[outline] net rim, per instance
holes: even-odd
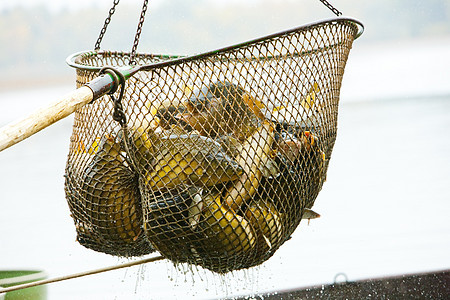
[[[158,54],[136,53],[136,59],[140,56],[163,59],[165,61],[144,65],[124,67],[124,69],[128,69],[131,75],[139,71],[149,70],[155,68],[171,64],[186,62],[219,54],[234,50],[242,47],[272,39],[279,36],[285,35],[299,31],[305,31],[314,27],[326,25],[326,24],[349,23],[357,27],[353,38],[355,40],[363,34],[364,30],[364,26],[361,21],[350,17],[339,17],[337,18],[327,19],[314,22],[299,26],[251,40],[199,54],[191,55],[176,55]],[[102,50],[100,51],[92,50],[83,51],[77,52],[67,57],[66,62],[70,67],[81,70],[98,72],[104,66],[91,66],[82,64],[78,62],[79,59],[86,56],[91,56],[108,53],[110,55],[125,56],[130,54],[126,52],[116,51],[110,51]]]

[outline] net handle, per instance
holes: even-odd
[[[78,109],[91,102],[93,98],[93,91],[87,87],[82,87],[64,96],[58,101],[47,107],[39,109],[30,115],[18,121],[10,123],[0,129],[0,151],[1,151],[25,139],[58,121],[66,117]]]
[[[60,98],[60,99],[46,107],[40,109],[19,121],[15,121],[0,128],[0,152],[22,141],[45,128],[70,115],[87,104],[116,89],[119,84],[115,76],[109,73],[95,78],[84,86],[77,89]],[[125,79],[130,78],[138,69],[127,67],[120,70]]]

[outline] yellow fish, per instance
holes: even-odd
[[[90,151],[92,155],[90,162],[81,174],[75,176],[68,170],[65,187],[66,195],[77,230],[77,240],[84,246],[93,250],[114,255],[125,256],[137,256],[147,254],[154,251],[144,236],[141,228],[142,224],[142,214],[137,179],[131,169],[127,166],[121,145],[111,135],[96,139]]]
[[[151,165],[145,175],[145,182],[148,187],[153,190],[157,190],[162,188],[169,189],[176,187],[181,184],[186,184],[200,186],[211,186],[220,183],[236,180],[243,172],[241,167],[222,150],[221,145],[210,138],[194,134],[186,134],[182,135],[172,135],[159,139],[155,146],[158,150]]]
[[[227,209],[222,205],[219,194],[214,196],[210,194],[204,196],[205,207],[204,212],[205,221],[207,225],[206,233],[218,242],[213,247],[218,253],[222,252],[231,255],[243,253],[249,250],[254,246],[256,241],[254,231],[251,225],[244,217],[237,215],[234,211]]]
[[[250,133],[255,129],[259,120],[265,118],[261,111],[262,103],[253,98],[240,86],[226,81],[222,82],[216,82],[202,88],[193,92],[190,97],[184,104],[187,111],[181,115],[181,119],[186,122],[194,129],[202,135],[213,137],[231,133],[240,140],[245,140]]]
[[[238,163],[242,168],[244,172],[238,181],[230,188],[229,188],[225,197],[225,202],[231,209],[235,210],[239,209],[242,204],[253,196],[258,188],[261,179],[263,174],[264,168],[269,160],[272,144],[274,140],[274,129],[271,122],[265,121],[262,126],[257,129],[244,143],[240,152],[236,159]]]
[[[274,205],[268,201],[260,200],[259,201],[252,203],[245,213],[246,218],[247,218],[256,230],[257,235],[258,247],[263,248],[259,251],[265,252],[270,250],[273,246],[277,246],[280,244],[283,232],[282,231],[282,219],[280,214]]]

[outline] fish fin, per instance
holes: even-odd
[[[203,205],[202,198],[200,194],[196,194],[193,198],[193,203],[190,208],[189,211],[189,222],[192,228],[195,229],[199,223],[200,222],[200,218],[201,212],[203,209]]]
[[[245,93],[244,95],[243,93],[242,99],[243,101],[252,112],[259,118],[263,120],[265,117],[263,113],[262,114],[261,109],[264,109],[264,104],[247,93]]]
[[[267,244],[270,250],[272,247],[271,243],[269,239],[270,238],[268,238],[263,234],[262,236]]]
[[[306,208],[305,208],[303,212],[302,219],[306,219],[310,220],[311,219],[315,219],[320,217],[320,214],[317,213],[310,209]]]
[[[282,105],[280,106],[275,106],[272,110],[272,112],[276,112],[282,110],[282,109],[286,109],[286,106]]]
[[[194,90],[194,86],[193,85],[183,84],[182,90],[183,92],[183,96],[187,98],[190,98],[192,95]]]
[[[280,171],[278,165],[275,160],[269,157],[266,164],[263,166],[262,166],[261,170],[260,170],[263,176],[267,178],[270,177],[276,178],[280,173]]]
[[[317,82],[314,82],[307,95],[301,102],[301,105],[306,109],[310,109],[316,105],[316,97],[318,92],[320,92],[319,86],[318,86]]]

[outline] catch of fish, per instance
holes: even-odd
[[[325,163],[327,159],[320,138],[321,122],[316,113],[321,108],[317,99],[319,91],[317,84],[296,104],[273,106],[258,99],[239,85],[226,81],[218,81],[190,91],[177,105],[149,103],[145,119],[114,132],[109,132],[97,137],[89,147],[80,141],[73,141],[73,145],[82,156],[90,162],[83,170],[69,170],[80,179],[75,182],[72,176],[66,176],[66,193],[70,205],[80,207],[72,210],[76,224],[78,242],[91,249],[119,256],[138,256],[157,251],[172,261],[195,264],[219,273],[255,266],[267,260],[290,237],[302,218],[309,219],[319,217],[311,209],[325,176]]]

